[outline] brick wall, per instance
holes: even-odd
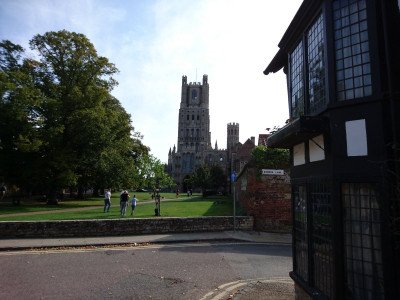
[[[247,215],[254,217],[254,229],[262,231],[283,232],[290,232],[292,223],[291,212],[291,191],[290,178],[286,171],[282,176],[261,175],[259,169],[252,167],[246,167],[240,175],[236,184],[236,191],[239,202]]]
[[[200,217],[196,218],[145,218],[102,220],[81,220],[59,221],[17,221],[13,222],[5,221],[0,221],[0,238],[39,238],[62,237],[104,236],[106,236],[170,233],[199,232],[233,230],[233,217]],[[236,217],[236,228],[239,230],[253,230],[253,218],[249,217]]]

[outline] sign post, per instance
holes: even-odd
[[[234,170],[231,174],[231,181],[233,184],[233,222],[234,232],[236,229],[236,187],[236,182],[237,176],[235,171]]]

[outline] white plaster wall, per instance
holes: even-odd
[[[305,164],[305,147],[304,143],[300,143],[302,144],[295,145],[293,148],[293,165],[295,166]]]
[[[310,162],[313,162],[323,160],[325,159],[325,151],[322,149],[325,149],[324,143],[324,139],[323,135],[319,135],[319,136],[313,138],[309,140],[309,154]]]

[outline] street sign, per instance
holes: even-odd
[[[262,175],[284,175],[284,170],[278,169],[262,169]]]
[[[236,182],[236,180],[237,176],[235,171],[234,170],[231,174],[231,182]]]

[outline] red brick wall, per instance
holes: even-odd
[[[291,190],[289,173],[282,176],[277,176],[263,175],[259,174],[260,169],[247,167],[240,175],[236,184],[236,193],[238,201],[248,216],[254,216],[254,224],[255,230],[279,232],[290,232],[292,223],[291,210]]]

